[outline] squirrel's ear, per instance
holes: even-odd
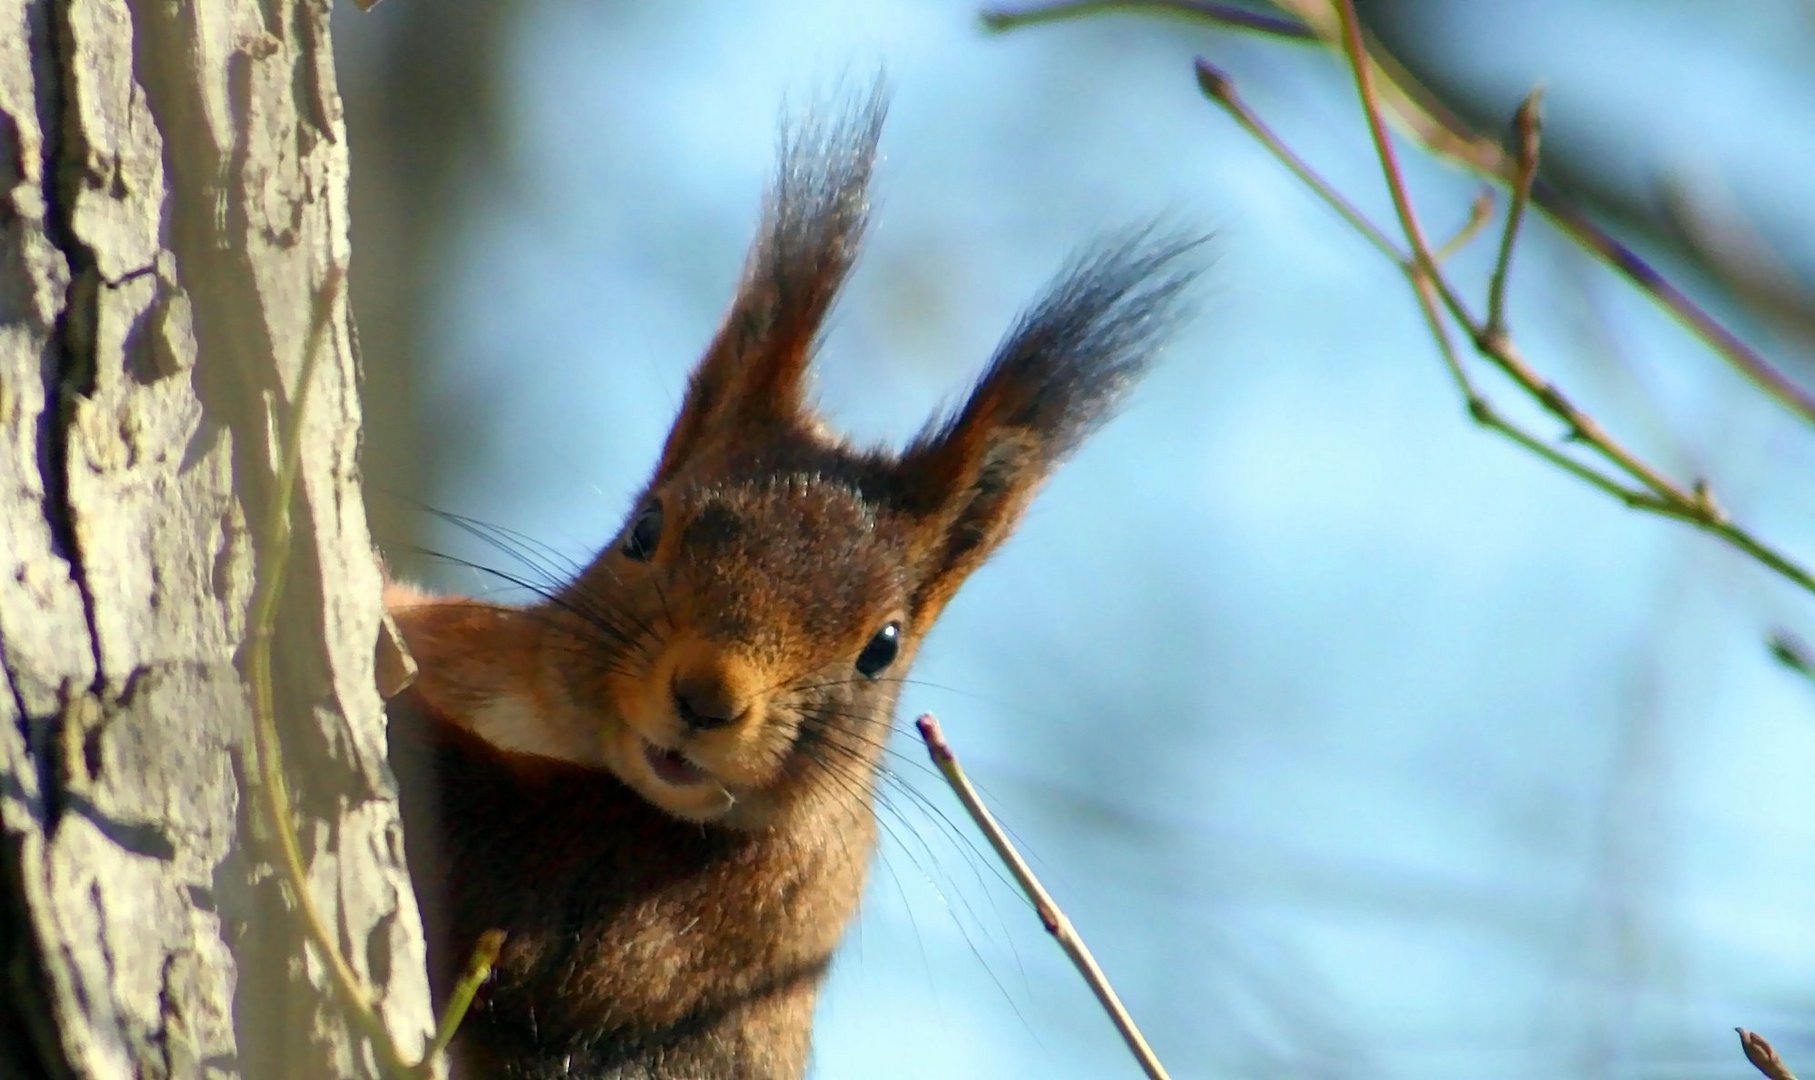
[[[810,114],[783,130],[778,172],[767,197],[761,230],[747,258],[741,283],[720,329],[692,375],[682,410],[666,443],[656,475],[658,480],[671,473],[710,433],[736,436],[754,426],[803,422],[806,410],[806,371],[818,334],[855,260],[869,214],[868,187],[888,100],[880,81],[865,96],[831,115]]]
[[[1012,531],[1041,482],[1110,413],[1145,368],[1180,315],[1183,296],[1199,270],[1186,258],[1203,240],[1158,236],[1149,228],[1112,236],[1071,261],[1011,331],[963,406],[923,431],[901,458],[902,479],[912,508],[921,520],[924,566],[914,605],[921,622],[937,613],[960,585]]]

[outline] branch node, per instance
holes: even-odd
[[[1507,355],[1511,345],[1511,338],[1504,325],[1491,321],[1480,327],[1472,334],[1474,346],[1483,355],[1503,358]]]
[[[1538,389],[1538,399],[1548,409],[1571,424],[1578,437],[1589,437],[1587,429],[1574,405],[1554,383],[1546,382]]]
[[[1692,497],[1694,509],[1712,524],[1726,524],[1728,520],[1727,515],[1716,499],[1711,486],[1705,478],[1697,478],[1692,485]]]

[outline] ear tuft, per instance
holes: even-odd
[[[1150,363],[1167,336],[1187,314],[1184,296],[1202,269],[1187,258],[1202,248],[1208,238],[1159,235],[1153,225],[1112,234],[1074,257],[1008,333],[962,410],[922,434],[909,453],[925,452],[971,429],[1018,430],[1039,441],[1050,467],[1062,460],[1107,418]]]
[[[1005,338],[966,402],[954,413],[930,425],[906,451],[901,466],[911,500],[937,535],[927,594],[935,606],[943,602],[1011,531],[1039,485],[1108,416],[1151,362],[1165,338],[1187,313],[1186,297],[1202,266],[1190,257],[1201,250],[1206,238],[1171,235],[1151,225],[1112,234],[1075,256]]]
[[[766,203],[763,235],[751,253],[738,301],[757,339],[799,352],[794,365],[804,368],[810,348],[853,265],[868,224],[870,206],[868,190],[887,107],[886,91],[879,80],[865,95],[836,112],[811,112],[782,131],[779,169]]]
[[[766,200],[762,226],[746,262],[740,286],[721,327],[691,379],[688,394],[657,469],[658,480],[673,470],[708,431],[731,431],[766,422],[798,421],[804,412],[806,372],[818,335],[855,261],[869,218],[868,189],[888,100],[880,78],[867,93],[838,109],[809,111],[783,128],[778,171]]]

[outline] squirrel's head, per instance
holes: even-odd
[[[1107,414],[1150,359],[1193,273],[1184,257],[1197,243],[1140,231],[1113,236],[1073,261],[1014,326],[962,406],[929,424],[903,452],[855,448],[829,432],[809,400],[808,369],[820,329],[854,261],[866,221],[868,185],[884,108],[876,95],[838,119],[810,122],[788,135],[763,226],[728,314],[697,368],[654,473],[618,536],[572,583],[538,608],[536,623],[565,630],[544,634],[545,706],[560,709],[567,734],[650,802],[679,818],[751,828],[814,795],[861,802],[871,785],[902,677],[927,631],[960,585],[1010,533],[1042,481]]]

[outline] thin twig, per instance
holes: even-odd
[[[1467,218],[1464,223],[1450,239],[1438,247],[1434,254],[1434,259],[1440,266],[1475,238],[1491,220],[1494,206],[1493,190],[1485,187],[1471,204]]]
[[[1736,1028],[1745,1055],[1750,1063],[1762,1074],[1772,1080],[1796,1080],[1795,1074],[1782,1060],[1773,1046],[1761,1034],[1742,1028]]]
[[[484,934],[464,978],[444,1014],[436,1037],[420,1060],[409,1063],[382,1019],[371,994],[340,949],[326,917],[314,901],[294,824],[294,811],[282,765],[281,738],[277,727],[272,657],[273,640],[292,540],[289,510],[299,472],[304,424],[316,369],[345,279],[337,269],[318,295],[290,412],[290,431],[283,441],[281,462],[263,526],[264,551],[259,560],[250,611],[246,668],[253,695],[253,744],[260,801],[278,845],[280,872],[290,894],[306,937],[318,953],[356,1027],[371,1042],[382,1074],[400,1080],[411,1080],[431,1074],[438,1054],[444,1050],[495,960],[499,942]]]
[[[1530,200],[1532,184],[1536,176],[1540,152],[1542,88],[1533,88],[1515,114],[1514,126],[1519,148],[1518,167],[1501,242],[1490,281],[1486,329],[1488,337],[1500,337],[1506,334],[1505,297],[1513,251],[1525,209]]]
[[[492,929],[481,934],[461,976],[454,988],[439,1024],[434,1041],[424,1055],[423,1061],[427,1063],[447,1050],[481,986],[489,977],[504,943],[506,935],[502,930]]]
[[[1318,37],[1315,31],[1299,20],[1212,0],[1057,0],[1052,2],[1009,8],[986,8],[979,16],[988,29],[1002,31],[1039,23],[1059,21],[1105,11],[1126,10],[1151,10],[1201,19],[1231,28],[1294,40],[1315,41]]]
[[[1441,277],[1405,187],[1393,147],[1382,120],[1369,62],[1361,44],[1358,22],[1351,2],[1341,0],[1340,13],[1352,69],[1364,107],[1369,133],[1386,176],[1393,205],[1403,232],[1411,246],[1415,269],[1435,285]]]
[[[1409,261],[1402,261],[1400,265],[1410,284],[1427,327],[1438,347],[1446,368],[1463,399],[1470,416],[1482,424],[1507,430],[1512,430],[1477,390],[1441,316],[1430,279]]]
[[[915,722],[932,760],[1033,905],[1046,931],[1058,941],[1115,1025],[1130,1050],[1151,1080],[1168,1080],[1166,1072],[1073,925],[1049,895],[985,805],[969,781],[934,716],[925,713]]]
[[[340,290],[339,274],[328,281],[318,298],[297,381],[289,435],[283,442],[282,458],[262,531],[267,543],[259,565],[251,607],[250,646],[247,657],[247,677],[254,691],[254,744],[262,805],[278,843],[281,869],[304,930],[319,955],[356,1026],[373,1045],[381,1068],[387,1075],[406,1076],[410,1068],[375,1007],[364,984],[346,960],[313,897],[293,821],[293,809],[282,768],[272,673],[272,640],[292,541],[289,508],[299,468],[302,434],[315,371]]]
[[[1392,146],[1381,119],[1366,57],[1360,50],[1359,28],[1351,5],[1341,8],[1345,33],[1354,40],[1353,69],[1364,107],[1370,134],[1385,173],[1392,201],[1403,232],[1411,248],[1411,258],[1401,263],[1424,307],[1430,308],[1429,292],[1433,290],[1453,308],[1451,291],[1447,287],[1406,191]],[[1447,345],[1447,335],[1439,333],[1439,343],[1452,376],[1464,390],[1471,415],[1479,416],[1478,396],[1453,351]],[[1427,309],[1427,320],[1434,328],[1441,324]]]
[[[1239,95],[1231,77],[1204,57],[1199,57],[1193,62],[1197,81],[1205,96],[1223,108],[1248,134],[1259,142],[1378,251],[1396,263],[1405,263],[1405,257],[1391,239],[1340,192],[1327,182],[1275,134]]]

